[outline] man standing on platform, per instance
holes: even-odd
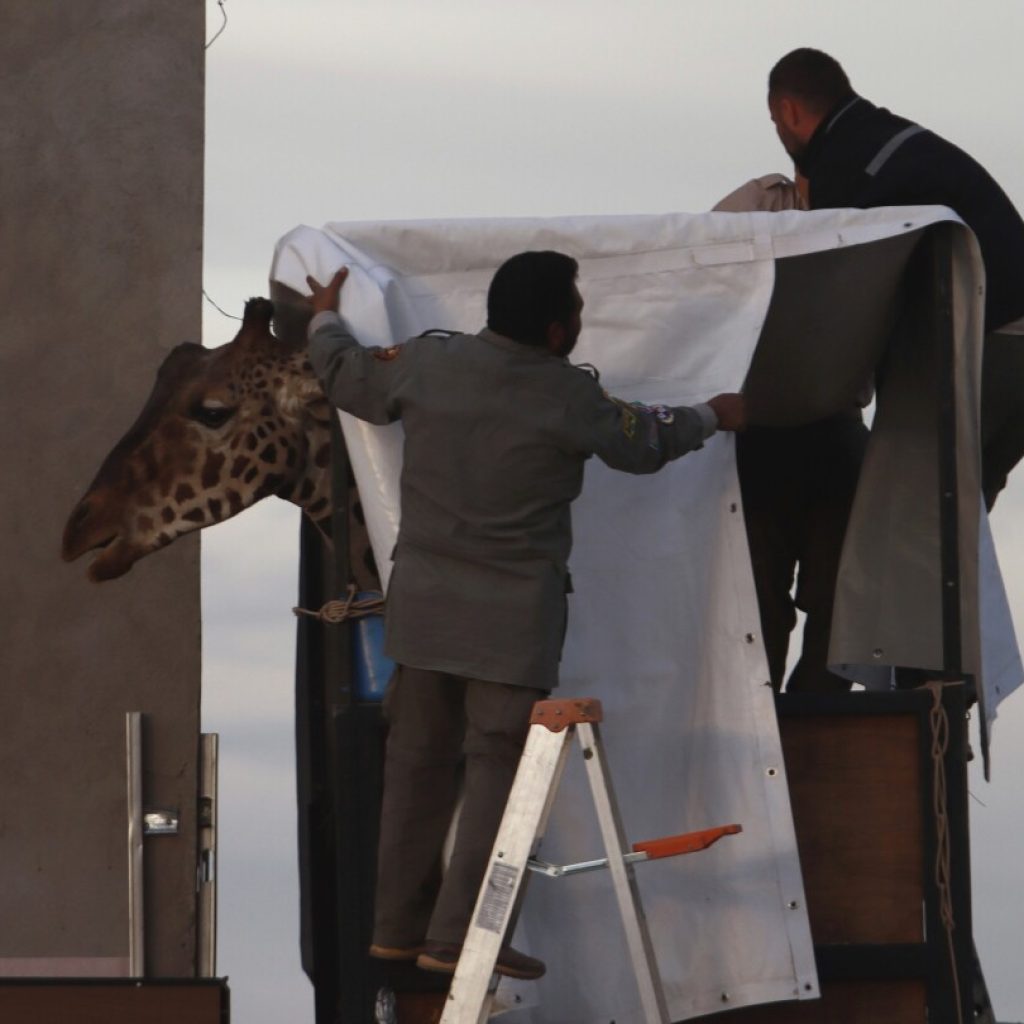
[[[745,423],[742,397],[721,394],[702,406],[673,408],[630,405],[607,396],[592,373],[567,362],[581,329],[582,298],[576,286],[577,261],[557,252],[525,252],[506,261],[494,275],[487,297],[487,327],[478,334],[415,338],[394,348],[364,348],[347,332],[337,311],[346,269],[339,270],[325,288],[309,277],[314,315],[309,327],[311,362],[332,404],[378,425],[401,419],[405,434],[400,488],[402,514],[386,606],[386,651],[399,665],[385,698],[388,734],[372,956],[414,961],[427,970],[454,972],[526,737],[531,706],[555,686],[566,623],[571,502],[580,494],[585,460],[595,454],[614,469],[649,473],[702,444],[716,429],[737,430]],[[498,955],[498,974],[535,979],[544,973],[543,963],[507,947]],[[459,769],[464,762],[464,802],[448,870],[440,877],[442,849],[457,798]]]
[[[1010,472],[1024,454],[1024,223],[1011,201],[989,173],[967,153],[927,129],[875,105],[855,93],[844,70],[834,58],[816,49],[800,48],[782,57],[769,73],[768,108],[782,144],[808,182],[810,209],[944,204],[954,210],[976,234],[986,270],[985,337],[981,407],[982,459],[982,489],[987,507],[991,509]]]
[[[860,405],[854,405],[828,418],[797,426],[779,427],[752,426],[736,439],[736,458],[753,573],[771,684],[779,692],[785,683],[787,692],[839,693],[848,691],[853,683],[828,670],[828,654],[835,589],[843,543],[868,436]],[[795,183],[779,173],[753,179],[723,198],[712,209],[721,212],[776,212],[806,208],[806,182],[799,178]],[[786,667],[790,635],[796,626],[798,610],[805,613],[801,654],[787,680]]]

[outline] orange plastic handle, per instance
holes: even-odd
[[[649,859],[655,859],[700,851],[708,848],[724,836],[743,832],[741,824],[731,824],[723,826],[662,838],[634,843],[632,848],[634,852],[646,853]]]

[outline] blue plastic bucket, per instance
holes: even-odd
[[[374,614],[354,620],[352,635],[353,685],[356,699],[365,702],[378,702],[382,700],[387,686],[395,667],[395,662],[384,654],[384,615]],[[357,601],[380,596],[372,592],[361,592],[356,595]]]

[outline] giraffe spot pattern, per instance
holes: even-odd
[[[146,443],[139,450],[139,457],[142,463],[145,480],[155,480],[159,475],[159,464],[152,443]]]
[[[258,500],[269,495],[277,493],[280,488],[285,484],[286,480],[282,475],[274,474],[268,474],[260,484],[255,493],[255,498]]]
[[[195,497],[195,490],[189,483],[182,483],[175,489],[174,496],[174,500],[180,504],[192,499]]]
[[[201,482],[204,489],[210,489],[219,482],[221,470],[226,460],[226,456],[222,453],[210,451],[207,455],[202,471]]]

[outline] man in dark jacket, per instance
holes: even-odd
[[[802,47],[784,56],[769,73],[768,108],[782,144],[808,182],[810,209],[942,204],[953,209],[976,234],[986,270],[985,339],[981,412],[982,446],[982,489],[989,509],[1024,450],[1024,221],[991,175],[967,153],[930,131],[856,95],[840,63],[821,51]]]
[[[558,252],[528,252],[508,259],[496,272],[488,293],[488,326],[478,334],[415,338],[391,349],[364,348],[350,335],[337,312],[344,270],[323,288],[309,278],[315,314],[309,326],[311,363],[333,404],[371,423],[402,421],[405,433],[400,487],[402,512],[386,609],[386,651],[400,666],[384,697],[388,729],[372,954],[381,959],[414,960],[425,969],[453,973],[526,738],[531,707],[555,685],[566,620],[567,562],[571,546],[570,504],[581,492],[585,460],[595,454],[614,469],[646,474],[698,447],[717,429],[735,430],[743,425],[744,407],[740,395],[721,395],[693,408],[642,407],[610,399],[590,372],[567,362],[581,329],[582,299],[576,286],[577,262]],[[447,873],[438,887],[441,850],[456,801],[459,763],[465,758],[463,807]],[[544,964],[507,947],[498,955],[497,973],[520,978],[540,977]]]

